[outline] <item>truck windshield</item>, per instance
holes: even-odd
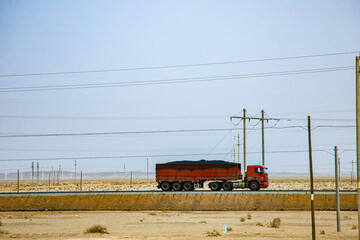
[[[267,172],[267,170],[266,172],[267,168],[262,168],[263,173],[266,174]]]

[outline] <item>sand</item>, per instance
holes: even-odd
[[[8,233],[0,234],[0,239],[8,239],[12,238],[23,239],[285,239],[311,239],[311,217],[310,212],[301,211],[277,212],[273,211],[265,212],[240,212],[206,211],[202,212],[166,211],[99,211],[95,212],[0,212],[0,220],[2,224],[0,231],[8,231]],[[357,212],[341,212],[342,233],[336,233],[336,213],[332,211],[317,211],[316,216],[316,231],[318,239],[357,239],[358,229],[353,229],[357,224]],[[109,234],[84,234],[85,230],[95,224],[100,224],[107,227]],[[270,221],[278,217],[282,220],[279,228],[269,228]],[[208,232],[216,231],[221,235],[216,237],[210,237]],[[223,225],[227,225],[228,230],[227,234],[223,234]]]
[[[129,179],[87,179],[83,181],[82,188],[83,191],[107,191],[152,190],[160,190],[156,187],[157,183],[152,179],[133,179],[131,186]],[[80,185],[78,181],[75,185],[73,180],[61,180],[57,185],[57,183],[49,185],[49,181],[41,181],[39,187],[35,184],[31,184],[31,181],[22,181],[19,188],[20,192],[35,192],[58,191],[76,191],[80,190]],[[273,178],[270,178],[269,186],[266,190],[310,190],[310,182],[308,177],[289,178],[290,177],[277,177]],[[316,177],[314,181],[314,186],[315,190],[335,190],[335,183],[333,178],[325,177]],[[0,181],[0,192],[13,192],[17,191],[17,181]],[[340,190],[356,190],[356,183],[348,178],[342,177],[340,183]],[[199,190],[209,190],[209,189],[206,183],[204,188]]]

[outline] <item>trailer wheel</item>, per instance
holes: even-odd
[[[223,182],[222,187],[224,190],[225,191],[232,191],[233,189],[233,184],[230,182]]]
[[[194,189],[194,184],[190,182],[185,182],[183,185],[184,190],[187,191],[193,191]]]
[[[211,182],[213,183],[209,183],[209,188],[213,191],[219,191],[221,189],[221,185],[220,182]]]
[[[172,185],[173,190],[176,191],[180,191],[184,188],[182,188],[182,184],[179,182],[174,182]]]
[[[163,191],[171,191],[171,186],[169,182],[162,182],[160,186]]]
[[[250,190],[254,191],[258,191],[260,188],[260,186],[258,182],[256,181],[251,181],[249,185]]]

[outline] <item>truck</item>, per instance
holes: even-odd
[[[253,191],[257,191],[261,188],[268,188],[268,175],[264,166],[260,165],[253,165],[247,166],[247,170],[242,176],[241,169],[241,164],[220,160],[206,160],[192,161],[186,160],[184,161],[176,161],[160,164],[156,164],[156,182],[159,184],[156,186],[164,191],[192,191],[196,188],[203,188],[205,182],[209,182],[208,185],[212,191],[218,191],[222,189],[225,191],[230,191],[237,188],[248,188]]]

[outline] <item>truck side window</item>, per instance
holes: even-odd
[[[262,173],[261,168],[257,167],[255,168],[255,172],[261,174]]]

